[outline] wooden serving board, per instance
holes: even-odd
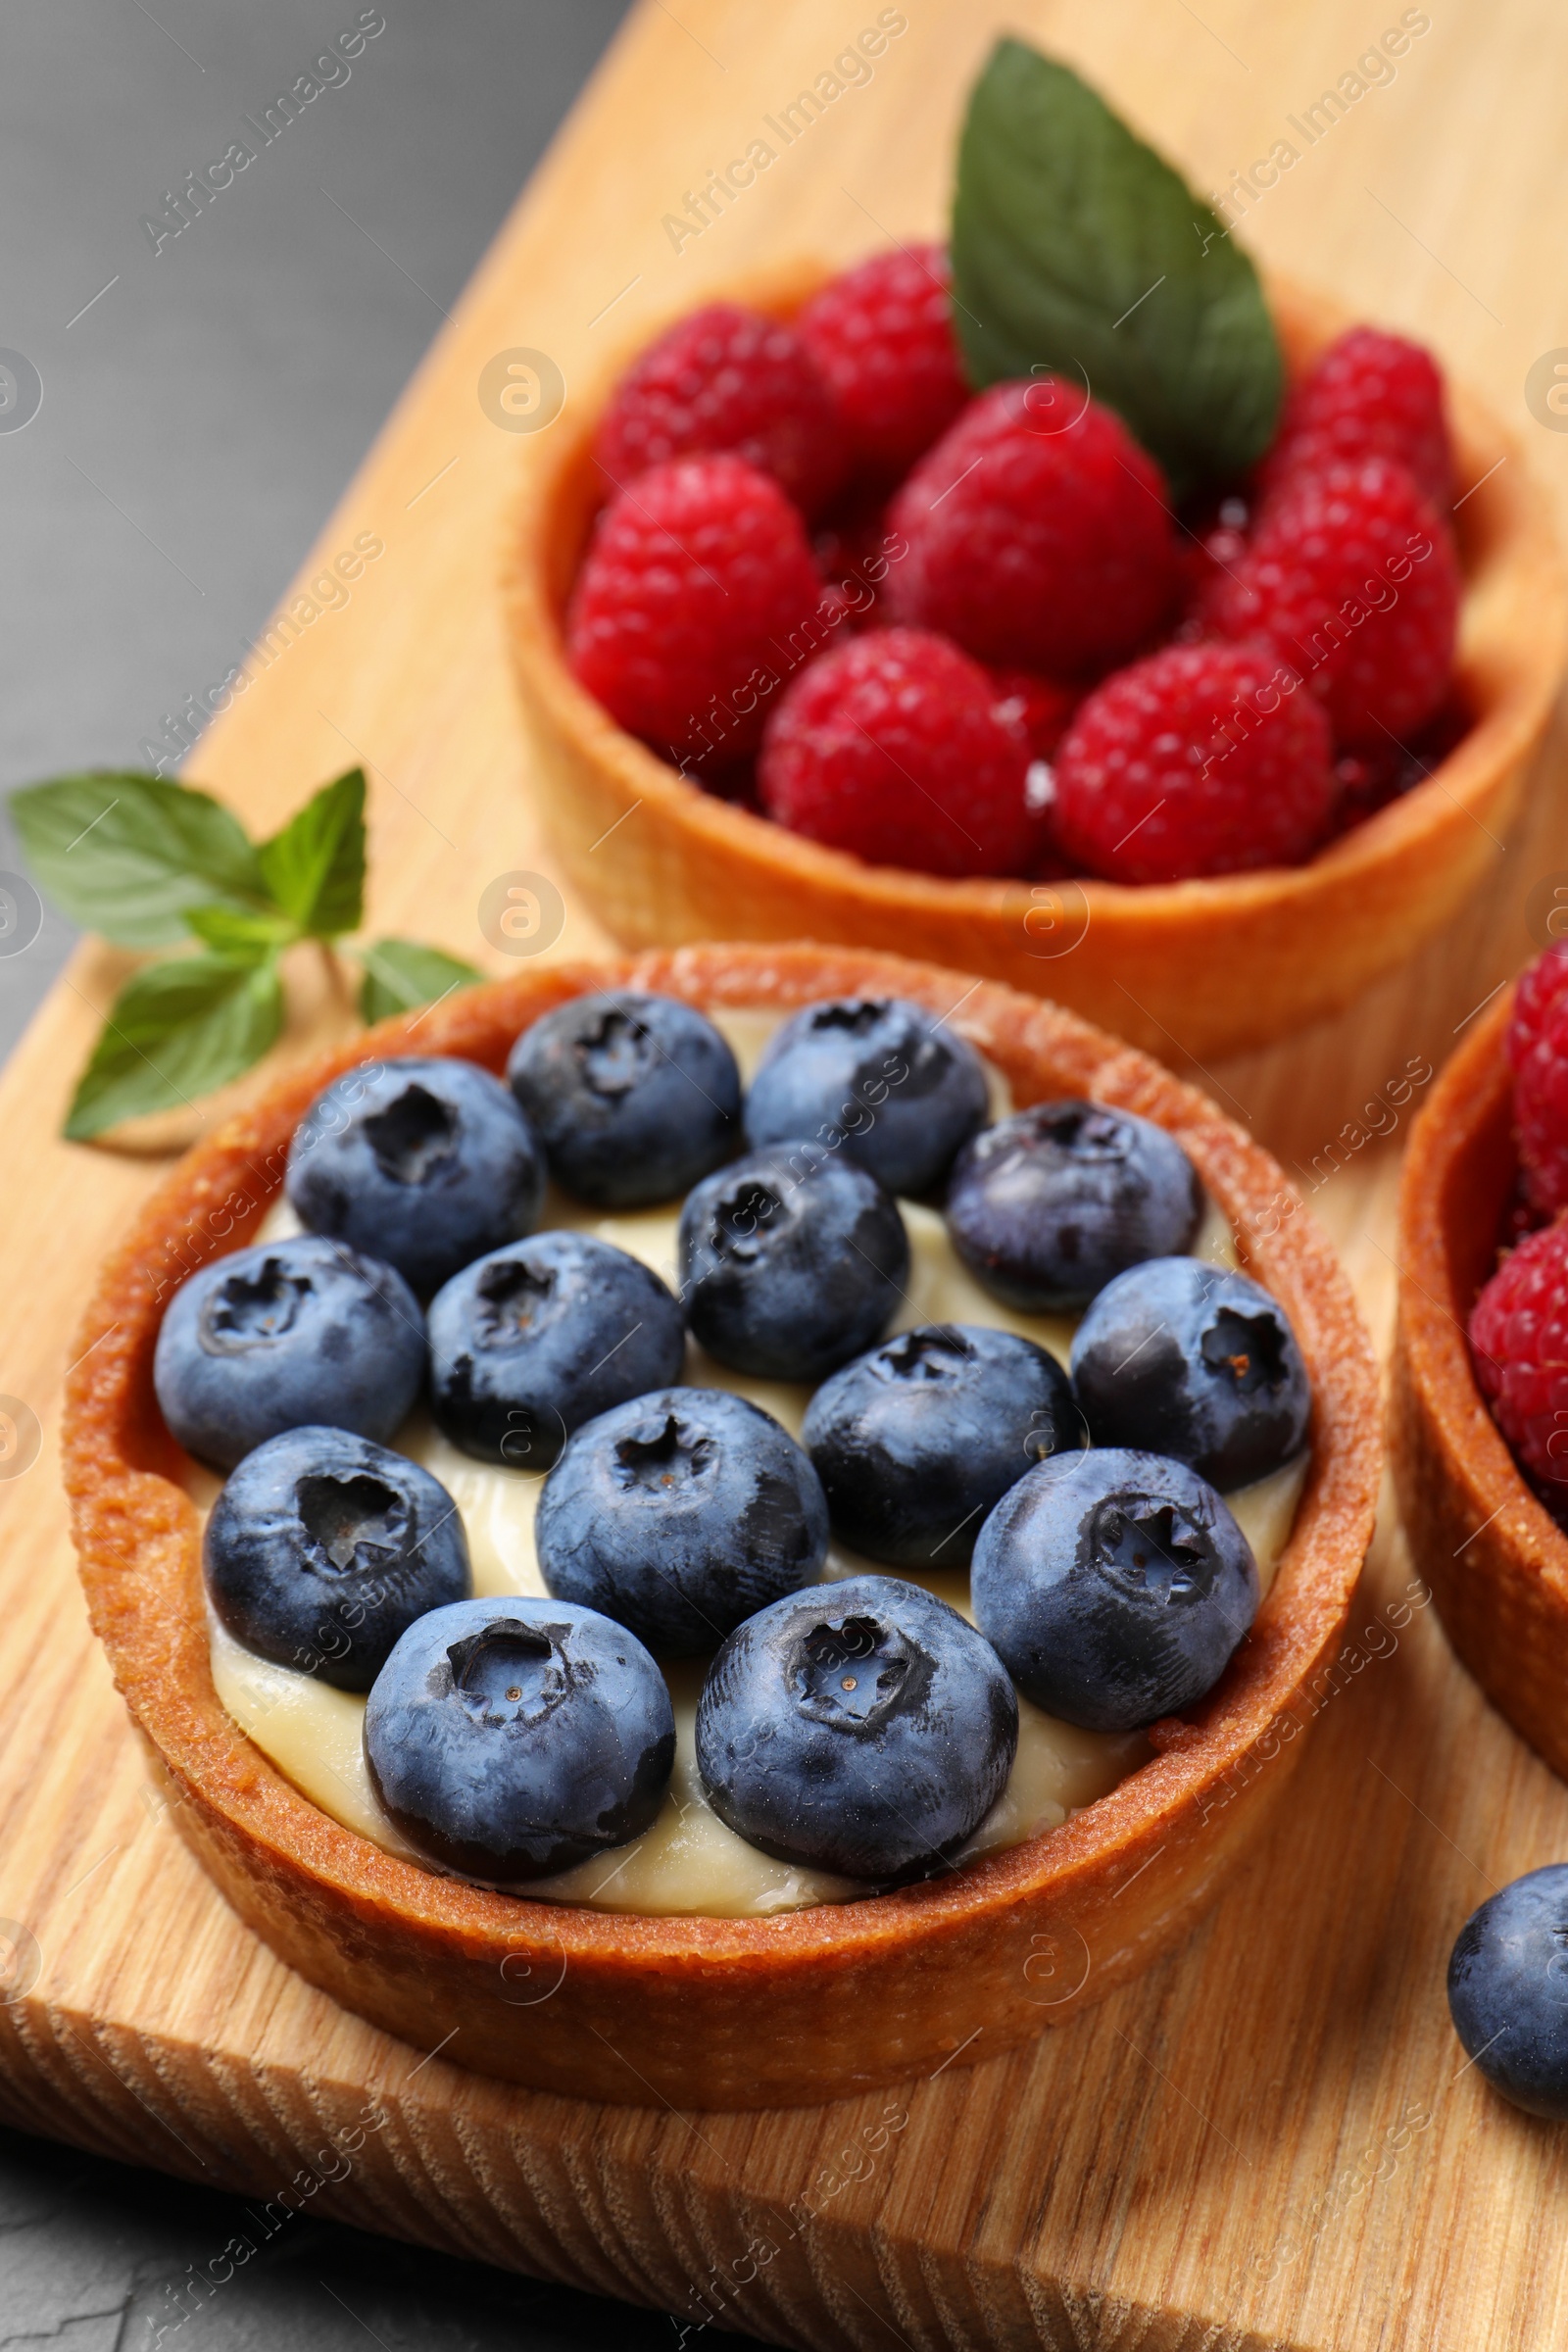
[[[900,2092],[814,2112],[734,2117],[601,2110],[492,2083],[429,2053],[389,2041],[301,1983],[242,1929],[187,1853],[86,1629],[57,1483],[56,1441],[70,1336],[95,1261],[166,1163],[59,1144],[63,1103],[122,962],[83,950],[4,1074],[0,1389],[37,1417],[40,1456],[0,1483],[0,1901],[10,1955],[0,2015],[0,2110],[13,2122],[267,2200],[281,2190],[365,2226],[797,2344],[1535,2347],[1561,2339],[1565,2140],[1497,2103],[1461,2060],[1442,1995],[1450,1938],[1489,1887],[1568,1850],[1568,1791],[1515,1740],[1453,1662],[1390,1518],[1379,1539],[1342,1674],[1275,1837],[1182,1951],[1033,2049],[988,2062],[983,2040]],[[370,773],[374,926],[439,942],[502,971],[476,911],[492,878],[552,868],[528,807],[529,752],[511,697],[494,590],[506,506],[530,446],[481,407],[480,372],[498,352],[545,350],[574,386],[646,320],[762,262],[858,252],[940,225],[960,93],[1002,22],[1073,59],[1206,187],[1289,139],[1300,158],[1257,205],[1250,238],[1263,258],[1430,339],[1513,419],[1552,496],[1568,495],[1568,445],[1524,407],[1525,372],[1568,331],[1559,292],[1568,202],[1557,155],[1568,19],[1545,0],[1451,0],[1409,44],[1393,82],[1367,87],[1314,142],[1291,126],[1400,13],[1348,1],[1215,0],[995,8],[907,0],[907,27],[789,144],[763,125],[838,58],[876,8],[651,0],[632,20],[321,537],[297,590],[367,530],[385,544],[339,611],[295,606],[295,639],[258,669],[190,765],[258,824],[273,824],[315,782],[359,759]],[[1466,1018],[1532,950],[1531,915],[1568,861],[1558,737],[1489,889],[1447,938],[1331,1029],[1204,1075],[1220,1099],[1285,1158],[1346,1252],[1380,1341],[1390,1324],[1398,1135]],[[757,136],[780,152],[734,208],[677,248],[662,219]],[[342,1015],[305,965],[285,1052]],[[588,911],[569,903],[555,954],[600,945]]]

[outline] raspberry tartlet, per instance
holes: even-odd
[[[1558,1773],[1568,1777],[1568,1730],[1562,1696],[1568,1672],[1568,1225],[1562,1222],[1561,1171],[1568,1158],[1568,1095],[1557,1093],[1568,961],[1551,949],[1487,1011],[1443,1071],[1412,1131],[1400,1192],[1398,1326],[1393,1371],[1392,1443],[1403,1523],[1453,1646],[1499,1710]]]
[[[1342,1272],[1308,1218],[1272,1218],[1282,1172],[1199,1094],[1058,1008],[947,971],[852,951],[730,947],[531,972],[378,1029],[275,1088],[188,1157],[150,1204],[100,1281],[72,1381],[65,1455],[84,1585],[122,1692],[180,1791],[174,1817],[240,1914],[310,1979],[393,2033],[498,2076],[616,2103],[738,2107],[816,2102],[940,2064],[983,2031],[987,2050],[1018,2042],[1139,1972],[1196,1920],[1280,1795],[1315,1707],[1310,1679],[1339,1637],[1372,1526],[1378,1468],[1371,1355]],[[1226,1342],[1216,1361],[1275,1380],[1282,1331],[1300,1354],[1282,1388],[1277,1447],[1298,1446],[1310,1399],[1309,1465],[1267,1593],[1245,1635],[1246,1608],[1196,1679],[1149,1685],[1178,1693],[1130,1771],[1056,1826],[906,1885],[819,1887],[767,1916],[662,1915],[590,1889],[504,1890],[430,1811],[418,1724],[432,1690],[419,1643],[445,1642],[440,1690],[467,1725],[526,1714],[564,1609],[616,1690],[617,1739],[637,1721],[645,1752],[620,1812],[572,1833],[603,1848],[642,1834],[656,1775],[668,1772],[667,1707],[634,1640],[595,1612],[625,1518],[595,1503],[593,1433],[608,1429],[626,1481],[655,1497],[681,1475],[675,1406],[650,1430],[608,1414],[566,1439],[541,1501],[540,1547],[558,1602],[465,1599],[463,1547],[438,1512],[416,1592],[386,1569],[406,1626],[385,1663],[337,1643],[326,1695],[355,1722],[369,1683],[364,1753],[402,1839],[331,1794],[315,1804],[271,1759],[274,1728],[224,1710],[234,1657],[204,1615],[199,1502],[211,1494],[158,1410],[187,1357],[159,1340],[170,1299],[222,1291],[222,1396],[249,1417],[200,1441],[220,1465],[239,1456],[206,1536],[208,1596],[254,1651],[274,1609],[278,1479],[317,1449],[308,1516],[327,1580],[434,1508],[438,1478],[351,1429],[277,1429],[274,1393],[245,1363],[251,1342],[286,1331],[298,1301],[253,1250],[282,1183],[308,1206],[306,1138],[319,1128],[329,1170],[368,1142],[341,1314],[369,1313],[415,1247],[387,1186],[438,1157],[443,1065],[476,1064],[473,1118],[520,1167],[513,1115],[479,1074],[504,1070],[558,1171],[603,1201],[624,1178],[580,1122],[550,1128],[565,1085],[548,1018],[606,991],[662,1004],[667,1056],[694,1007],[721,1021],[845,1006],[747,1098],[748,1139],[710,1069],[711,1135],[678,1134],[687,1213],[732,1171],[710,1266],[698,1248],[682,1294],[692,1327],[736,1364],[750,1361],[729,1277],[748,1260],[754,1160],[829,1150],[798,1139],[817,1052],[914,1012],[978,1054],[1018,1109],[991,1127],[966,1079],[904,1124],[891,1116],[834,1183],[886,1203],[865,1154],[899,1187],[930,1185],[937,1147],[966,1203],[961,1250],[1001,1297],[1069,1301],[1102,1284],[1105,1352],[1119,1348],[1135,1261],[1084,1281],[1075,1240],[1063,1274],[1007,1226],[1009,1153],[1067,1153],[1093,1194],[1111,1131],[1137,1131],[1146,1228],[1132,1258],[1177,1247],[1204,1198],[1228,1230],[1221,1258],[1159,1258],[1186,1301],[1159,1315],[1174,1330],[1212,1293]],[[858,1681],[880,1576],[849,1578],[841,1646],[811,1649],[810,1709],[871,1719],[924,1641],[917,1608],[939,1609],[931,1655],[1005,1690],[985,1640],[915,1592],[914,1649],[879,1651],[876,1690]],[[666,1380],[655,1281],[606,1243],[564,1229],[489,1251],[434,1293],[428,1320],[533,1312],[549,1282],[488,1279],[508,1250],[549,1247],[584,1280],[642,1281],[640,1382]],[[734,1710],[764,1630],[801,1600],[786,1590],[737,1629],[754,1647],[698,1713],[699,1759],[715,1807],[747,1823],[755,1740],[735,1737]],[[976,1552],[976,1608],[1023,1690],[1062,1668],[1061,1643],[1038,1666],[1008,1569],[1020,1530],[994,1511]],[[538,1442],[539,1414],[490,1423],[459,1345],[442,1342],[432,1409],[469,1455]],[[1265,1432],[1252,1409],[1221,1416],[1177,1384],[1168,1446],[1225,1481]],[[1065,1384],[1035,1349],[999,1336],[974,1377],[1043,1380],[1030,1427],[1059,1424]],[[804,1430],[831,1497],[855,1411],[829,1382]],[[626,1029],[607,1020],[593,1038],[601,1102],[624,1089]],[[799,1487],[806,1547],[821,1544],[820,1496],[781,1428],[768,1441]],[[669,1632],[670,1592],[656,1578],[636,1605],[649,1640]],[[908,1495],[897,1479],[887,1493],[898,1526],[858,1537],[897,1560]],[[734,1396],[703,1442],[713,1460],[726,1423],[768,1418]],[[995,1788],[968,1745],[969,1819]],[[1092,1315],[1075,1374],[1095,1415]],[[537,1185],[520,1169],[514,1231],[537,1213]],[[567,1383],[603,1373],[608,1356],[557,1363]],[[843,1857],[864,1879],[909,1876],[896,1854],[884,1869]],[[553,1844],[518,1867],[527,1879],[561,1860]],[[1009,1490],[1020,1514],[1045,1460]],[[1149,1697],[1104,1723],[1150,1723]],[[1184,1590],[1194,1563],[1179,1547],[1167,1565]],[[1076,1459],[1115,1466],[1114,1441]],[[1009,1598],[987,1618],[986,1578]],[[940,1355],[952,1332],[913,1336]],[[860,1202],[855,1255],[871,1247]],[[1051,1480],[1035,1516],[1061,1507]]]
[[[860,447],[858,505],[818,531],[818,561],[856,560],[798,616],[799,547],[775,560],[771,663],[791,680],[764,732],[766,664],[739,647],[721,682],[699,660],[656,726],[639,716],[660,655],[657,623],[636,607],[629,625],[647,640],[620,677],[581,632],[609,608],[595,528],[607,496],[599,450],[617,375],[532,450],[506,583],[514,662],[539,755],[534,776],[565,867],[603,921],[629,947],[671,945],[738,928],[756,939],[816,938],[924,956],[1054,997],[1149,1050],[1205,1056],[1256,1047],[1341,1009],[1448,920],[1485,870],[1544,728],[1561,668],[1564,598],[1553,534],[1508,432],[1460,386],[1449,386],[1446,431],[1434,368],[1417,347],[1353,324],[1333,303],[1277,280],[1268,298],[1294,394],[1245,521],[1170,531],[1157,469],[1110,413],[1052,375],[979,393],[955,417],[928,341],[943,261],[926,254],[866,294],[862,317],[908,355],[910,410],[894,418],[888,383],[867,375],[845,320],[859,273],[801,269],[732,290],[741,309],[800,325],[800,340],[912,468],[889,496]],[[1348,607],[1371,626],[1323,658],[1310,687],[1335,739],[1322,748],[1265,681],[1244,690],[1248,739],[1213,767],[1229,811],[1202,795],[1179,840],[1140,863],[1139,809],[1086,823],[1081,771],[1058,828],[1054,766],[1062,730],[1196,633],[1289,669]],[[1023,738],[1026,826],[953,829],[906,776],[904,865],[885,818],[893,798],[835,750],[802,755],[800,702],[818,695],[812,669],[907,630],[933,632],[993,674],[999,726]],[[714,479],[700,513],[725,551],[733,488]],[[692,608],[720,599],[665,538],[660,582],[692,570]],[[1280,805],[1250,831],[1238,813],[1259,798],[1253,765]],[[1056,435],[1087,452],[1058,493]],[[1167,764],[1163,798],[1170,832],[1186,771]],[[1401,550],[1417,539],[1435,559],[1412,571]],[[680,618],[670,639],[677,658],[698,637]],[[648,531],[616,509],[613,533]],[[1074,593],[1048,593],[1058,570]]]

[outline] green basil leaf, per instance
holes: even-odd
[[[366,855],[364,812],[366,786],[363,771],[356,767],[322,788],[258,853],[261,869],[273,900],[307,936],[331,939],[357,928],[362,920]]]
[[[185,927],[220,956],[242,962],[260,963],[298,937],[297,926],[286,915],[233,908],[217,904],[186,910]]]
[[[364,974],[360,995],[360,1008],[365,1019],[371,1023],[442,998],[459,988],[479,981],[483,976],[475,967],[439,950],[411,942],[393,939],[378,942],[364,951]]]
[[[1044,367],[1058,370],[1115,410],[1163,466],[1178,498],[1204,478],[1232,476],[1255,462],[1272,438],[1284,380],[1279,345],[1252,264],[1213,214],[1156,153],[1136,137],[1072,71],[1014,38],[999,41],[972,93],[959,148],[952,235],[956,325],[971,377],[982,386]]]
[[[210,903],[254,906],[265,904],[266,888],[253,847],[235,817],[208,794],[141,771],[98,771],[65,776],[24,788],[11,796],[11,808],[33,877],[72,920],[124,947],[151,948],[179,938],[188,908]]]
[[[208,954],[159,961],[136,974],[119,995],[74,1094],[64,1131],[68,1139],[85,1140],[134,1116],[189,1102],[231,1080],[255,1063],[276,1039],[282,1022],[282,997],[275,961],[257,966]]]

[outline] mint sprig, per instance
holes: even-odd
[[[254,845],[233,815],[209,794],[147,773],[108,771],[72,775],[29,786],[12,796],[11,808],[35,878],[70,917],[122,947],[148,950],[188,936],[201,950],[147,965],[121,990],[75,1090],[64,1128],[68,1138],[84,1142],[135,1117],[192,1102],[251,1068],[275,1042],[283,1021],[282,956],[299,942],[316,941],[327,956],[362,923],[366,867],[365,778],[357,767],[319,789],[271,839]],[[369,1021],[430,1002],[482,977],[475,967],[439,950],[389,939],[362,947],[361,1011]]]
[[[1283,387],[1282,355],[1252,264],[1218,219],[1157,153],[1139,139],[1071,70],[1014,38],[998,42],[971,95],[959,147],[952,230],[955,322],[970,375],[978,387],[1046,368],[1057,370],[1116,411],[1163,466],[1178,498],[1203,481],[1239,474],[1259,458],[1272,437]]]

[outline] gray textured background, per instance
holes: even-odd
[[[181,701],[225,673],[272,606],[622,14],[620,0],[381,0],[386,31],[180,235],[156,255],[138,221],[185,172],[221,155],[246,114],[264,106],[361,14],[354,0],[7,0],[0,45],[0,347],[23,352],[42,377],[43,405],[24,430],[0,433],[4,626],[0,630],[0,790],[71,766],[138,762],[138,746]],[[186,2352],[521,2352],[604,2343],[631,2351],[678,2342],[672,2322],[304,2220],[162,2340]],[[179,2315],[172,2290],[234,2231],[230,2199],[0,2132],[0,2348],[54,2343],[75,2352],[147,2352]],[[32,948],[0,963],[0,1052],[9,1050],[70,947],[70,927],[52,915]],[[19,863],[13,837],[0,821],[0,868]]]

